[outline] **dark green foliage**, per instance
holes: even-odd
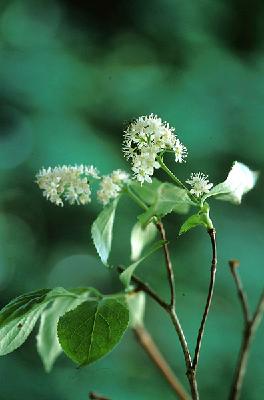
[[[78,306],[75,310],[70,311],[60,318],[58,325],[58,333],[59,341],[65,353],[76,363],[80,365],[84,365],[92,363],[105,355],[116,345],[121,338],[128,325],[129,319],[129,312],[123,295],[118,297],[106,297],[100,300],[87,301]]]

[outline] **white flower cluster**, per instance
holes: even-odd
[[[91,201],[91,192],[88,178],[91,177],[95,179],[100,179],[99,173],[95,167],[82,165],[78,166],[68,166],[64,165],[62,166],[58,166],[54,168],[42,169],[36,176],[37,180],[36,181],[39,186],[43,191],[43,195],[50,201],[59,206],[63,206],[63,199],[72,205],[74,204],[83,205]]]
[[[100,182],[100,188],[97,192],[97,195],[98,201],[104,205],[108,204],[110,200],[116,198],[122,189],[124,184],[128,182],[129,180],[129,176],[126,172],[119,169],[118,170],[114,170],[110,175],[103,176],[101,181]]]
[[[195,195],[195,196],[199,197],[204,194],[209,192],[209,191],[213,186],[213,184],[209,182],[208,177],[209,176],[204,174],[200,172],[198,173],[192,173],[190,179],[185,182],[192,186],[190,193]]]
[[[159,164],[157,161],[157,155],[162,152],[167,151],[173,151],[175,155],[175,161],[181,163],[184,161],[187,156],[187,150],[174,133],[174,128],[170,127],[168,123],[162,121],[157,115],[151,114],[148,116],[142,116],[130,124],[125,132],[124,136],[123,151],[126,159],[132,161],[132,170],[136,179],[142,183],[145,181],[150,182],[155,169],[159,168]]]

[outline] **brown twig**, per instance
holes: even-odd
[[[242,309],[245,323],[248,323],[251,319],[251,315],[248,303],[247,296],[244,290],[239,274],[237,273],[237,269],[239,266],[239,261],[237,260],[230,260],[229,263],[230,269],[234,279],[236,286],[238,295]]]
[[[216,269],[217,263],[216,237],[216,232],[214,228],[207,230],[211,240],[212,250],[213,256],[212,254],[211,272],[209,288],[205,307],[200,326],[198,333],[195,351],[192,366],[193,371],[196,372],[198,364],[200,353],[201,345],[204,333],[206,321],[209,313],[212,300],[215,282]]]
[[[261,295],[257,306],[252,320],[252,327],[253,333],[257,331],[256,330],[258,327],[260,323],[264,313],[264,289]]]
[[[172,320],[174,326],[176,330],[182,347],[186,363],[188,371],[191,370],[191,356],[189,351],[187,342],[183,331],[175,310],[171,308],[171,306],[162,300],[150,286],[142,281],[141,279],[132,274],[131,281],[137,285],[137,290],[142,290],[157,302],[170,316]],[[122,273],[124,270],[124,268],[120,266],[117,267],[119,273]]]
[[[89,394],[89,399],[92,400],[110,400],[109,398],[103,397],[99,395],[95,394],[97,393],[91,392]]]
[[[157,228],[159,231],[161,235],[162,240],[165,242],[163,246],[165,259],[166,263],[167,276],[170,288],[170,293],[171,295],[170,300],[170,304],[171,308],[174,308],[175,304],[175,294],[174,279],[174,275],[171,261],[170,256],[166,234],[163,223],[159,220],[156,224]]]
[[[246,294],[243,288],[242,284],[237,268],[239,264],[236,260],[230,260],[229,263],[230,269],[236,285],[238,294],[243,312],[244,320],[244,333],[240,350],[235,372],[232,385],[230,391],[229,400],[237,400],[239,399],[244,377],[245,375],[247,364],[250,348],[253,338],[260,323],[264,313],[264,290],[262,293],[255,311],[253,317],[251,317],[247,300]]]
[[[134,329],[135,333],[137,336],[140,342],[145,349],[158,367],[161,371],[167,380],[172,379],[172,372],[163,357],[160,353],[155,344],[146,330],[144,332],[141,327]],[[132,274],[131,281],[137,285],[136,290],[141,290],[147,294],[161,306],[166,312],[170,313],[170,305],[163,301],[155,291],[146,283],[136,276]],[[184,353],[186,358],[191,362],[191,359],[186,340],[182,331],[180,331],[180,336],[183,343]],[[173,375],[175,378],[171,385],[176,390],[178,379]],[[119,273],[123,273],[124,268],[118,265],[117,269]],[[176,324],[178,331],[180,325],[176,316]],[[185,398],[188,399],[188,397]]]
[[[187,371],[186,372],[187,377],[189,382],[192,395],[192,399],[199,400],[199,397],[196,379],[196,375],[192,368],[192,363],[191,356],[187,342],[180,322],[175,309],[175,300],[174,277],[173,270],[168,247],[167,242],[165,230],[163,225],[160,221],[156,224],[157,228],[160,232],[162,238],[165,242],[164,246],[164,253],[166,265],[168,279],[170,287],[171,296],[171,300],[169,304],[162,300],[158,295],[149,285],[145,283],[139,278],[132,274],[131,281],[137,285],[137,289],[145,292],[157,302],[169,315],[175,328],[178,337],[181,345],[184,356]],[[118,269],[119,273],[123,272],[125,269],[119,266]]]
[[[190,396],[188,394],[185,390],[181,383],[175,375],[160,352],[148,331],[142,326],[138,326],[134,328],[134,332],[136,336],[138,341],[142,347],[146,352],[170,385],[173,390],[177,395],[179,399],[184,400],[190,400]]]
[[[186,374],[189,382],[192,395],[192,399],[197,400],[199,400],[199,396],[197,384],[196,380],[196,376],[192,368],[192,363],[191,356],[185,336],[178,317],[174,308],[168,311],[169,314],[178,336],[184,355],[186,367],[187,369]]]
[[[187,370],[186,374],[190,385],[193,400],[199,400],[199,396],[195,372],[192,367],[192,363],[191,356],[186,338],[185,337],[180,321],[175,309],[175,297],[174,276],[173,269],[168,246],[167,241],[165,229],[163,224],[160,220],[155,224],[161,235],[162,240],[165,242],[163,246],[166,266],[168,280],[171,294],[169,307],[167,309],[179,339],[182,349],[184,356],[186,366]]]
[[[196,380],[192,370],[191,357],[187,342],[182,328],[174,308],[171,308],[171,306],[165,302],[158,296],[154,290],[150,288],[148,284],[145,283],[139,278],[132,274],[131,281],[137,285],[137,290],[142,290],[147,294],[161,306],[170,316],[180,341],[184,356],[187,369],[187,376],[189,381],[193,399],[198,400],[199,398]],[[117,267],[119,273],[122,273],[124,270],[124,268],[120,266]]]
[[[131,281],[137,285],[137,290],[141,290],[143,291],[156,301],[161,307],[167,311],[169,307],[169,305],[159,297],[159,296],[148,284],[143,282],[140,278],[135,275],[132,275],[131,280]],[[125,270],[123,267],[119,266],[118,265],[117,269],[119,273],[121,273]]]

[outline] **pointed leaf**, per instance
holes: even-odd
[[[7,324],[11,321],[20,317],[22,317],[35,306],[42,303],[46,298],[51,291],[50,289],[43,289],[35,291],[25,294],[21,295],[14,299],[9,302],[5,307],[1,309],[0,314],[0,328]]]
[[[57,329],[60,344],[67,356],[79,365],[84,365],[89,364],[99,359],[112,350],[114,346],[118,343],[127,328],[129,320],[129,312],[124,295],[117,297],[106,297],[100,300],[86,301],[73,310],[67,313],[59,319],[58,330]]]
[[[108,258],[111,250],[112,240],[113,222],[114,224],[115,213],[119,198],[116,199],[106,206],[104,208],[93,223],[91,231],[94,244],[99,255],[103,263],[107,266]]]
[[[252,189],[255,185],[258,178],[259,173],[255,171],[250,170],[245,164],[235,161],[225,181],[217,185],[207,194],[203,197],[203,201],[204,200],[209,197],[214,196],[218,199],[228,201],[235,204],[240,204],[243,195]]]
[[[146,245],[153,241],[157,233],[157,229],[155,225],[156,224],[151,223],[146,226],[145,229],[138,221],[134,226],[131,233],[131,260],[134,261],[138,260],[142,252]]]
[[[137,261],[130,265],[126,270],[121,273],[119,277],[122,283],[127,287],[130,285],[131,278],[135,270],[139,264],[143,261],[149,256],[156,251],[162,247],[166,242],[162,240],[159,241],[153,244],[147,253],[143,256]]]
[[[0,355],[4,355],[13,351],[23,344],[33,329],[38,318],[48,303],[48,295],[51,291],[48,289],[43,289],[19,296],[13,300],[0,311]]]
[[[196,227],[200,225],[204,226],[207,229],[212,229],[213,225],[209,215],[209,210],[210,210],[209,206],[206,202],[203,207],[198,213],[191,216],[184,222],[180,229],[179,235],[181,235],[185,233],[191,229]]]
[[[191,229],[199,225],[204,225],[203,221],[202,220],[200,215],[199,214],[195,214],[191,216],[190,216],[183,224],[180,229],[180,230],[179,234],[181,235],[185,233]]]
[[[4,355],[13,351],[23,344],[33,329],[38,318],[49,302],[53,301],[57,297],[63,297],[75,298],[78,296],[62,288],[56,288],[52,290],[48,289],[42,289],[22,295],[14,299],[0,311],[0,355]]]
[[[20,317],[11,321],[7,324],[0,328],[0,356],[5,355],[15,350],[23,344],[32,331],[41,313],[45,308],[47,304],[42,304],[35,306],[32,310]]]

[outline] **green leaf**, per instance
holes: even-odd
[[[25,294],[24,294],[14,299],[0,311],[0,355],[4,355],[10,353],[23,344],[33,329],[40,315],[44,310],[48,303],[55,299],[55,298],[62,297],[76,298],[77,296],[73,293],[61,288],[56,288],[52,290],[48,289],[39,290]]]
[[[209,215],[209,206],[206,202],[201,210],[198,213],[191,216],[184,222],[180,229],[179,235],[181,235],[185,233],[191,229],[196,227],[200,225],[204,226],[207,229],[212,229],[213,225]]]
[[[134,226],[131,233],[131,260],[134,261],[138,260],[142,252],[146,245],[153,241],[157,233],[157,229],[155,225],[156,224],[151,223],[146,226],[145,229],[138,221]]]
[[[39,331],[37,337],[37,349],[40,356],[42,360],[46,372],[50,372],[52,368],[55,361],[62,351],[61,347],[58,340],[57,333],[57,325],[59,318],[63,315],[68,311],[78,306],[87,296],[85,291],[84,295],[77,297],[61,297],[56,299],[51,307],[47,309],[42,313],[40,321],[40,326]]]
[[[183,224],[180,229],[180,230],[179,234],[181,235],[185,233],[191,229],[195,227],[200,225],[204,225],[205,226],[202,220],[200,215],[199,214],[195,214],[191,216],[183,223]]]
[[[115,213],[119,198],[117,198],[113,201],[103,209],[94,222],[91,229],[92,237],[94,244],[99,255],[103,263],[107,266],[108,258],[111,250],[112,240],[113,222],[114,224]]]
[[[162,247],[166,242],[162,240],[158,241],[159,242],[154,243],[147,253],[138,260],[129,266],[126,270],[121,273],[119,277],[122,283],[127,287],[130,285],[131,278],[135,270],[139,264],[143,261],[149,256],[156,251]]]
[[[155,216],[158,218],[164,217],[166,215],[172,212],[183,214],[188,213],[190,206],[194,204],[190,199],[186,191],[172,184],[168,183],[161,183],[157,189],[155,198],[152,204],[147,211],[140,215],[138,218],[141,224],[144,226]]]
[[[142,201],[148,205],[151,205],[155,203],[157,197],[157,193],[158,189],[162,183],[162,182],[155,178],[153,178],[151,183],[145,183],[142,185],[134,180],[131,185],[130,185],[133,191]]]
[[[187,191],[169,183],[163,183],[158,190],[158,196],[155,205],[156,210],[158,215],[165,215],[173,210],[175,213],[184,214],[189,211],[191,205],[195,205],[190,199],[187,193]]]
[[[19,318],[14,319],[7,324],[0,328],[0,356],[5,355],[15,350],[23,344],[26,340],[29,335],[32,331],[41,313],[45,308],[47,304],[39,304],[34,307],[26,314]]]
[[[11,321],[20,317],[22,317],[35,306],[39,305],[45,300],[47,296],[51,291],[50,289],[43,289],[35,291],[25,294],[21,295],[14,299],[5,306],[0,312],[0,328],[7,324]]]
[[[43,289],[19,296],[13,300],[0,311],[0,355],[4,355],[13,351],[23,344],[33,329],[38,318],[48,303],[48,295],[51,291],[48,289]]]
[[[58,330],[57,329],[60,344],[67,356],[79,365],[84,365],[89,364],[99,359],[111,351],[121,338],[127,328],[129,320],[129,311],[124,296],[106,297],[100,300],[86,301],[73,310],[67,313],[59,319]]]
[[[243,195],[252,189],[255,185],[258,178],[259,173],[255,171],[250,170],[245,164],[235,161],[225,181],[217,185],[207,194],[203,197],[203,201],[207,198],[212,196],[216,196],[216,199],[228,201],[235,204],[240,204]]]

